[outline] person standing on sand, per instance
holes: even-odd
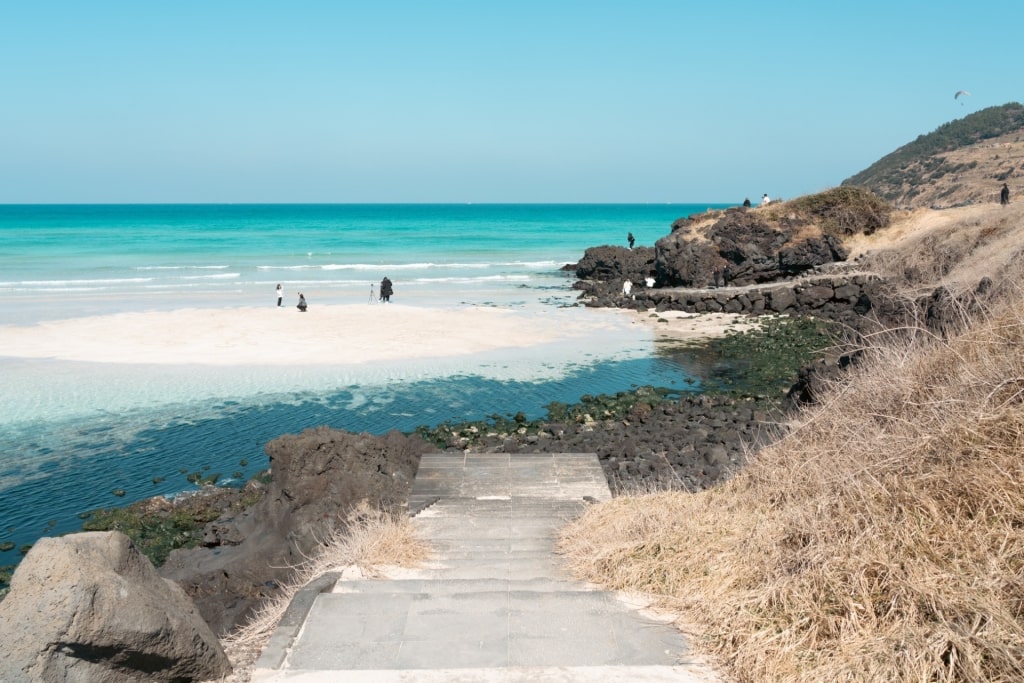
[[[281,284],[278,284],[276,288],[277,302],[277,306],[280,307],[282,306],[283,298],[283,288]]]
[[[297,307],[300,312],[307,312],[307,303],[304,297],[304,294],[300,292],[299,295],[299,301]]]
[[[393,287],[392,282],[386,275],[382,280],[380,286],[380,300],[384,302],[389,302],[390,298],[393,293]]]
[[[1004,183],[1001,190],[1000,195],[1000,201],[1001,205],[1009,205],[1010,193],[1007,183]]]

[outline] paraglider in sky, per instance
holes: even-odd
[[[957,100],[961,98],[961,96],[970,96],[970,92],[969,92],[965,90],[959,90],[955,93],[954,98],[954,100]],[[962,107],[963,106],[964,102],[961,102]]]

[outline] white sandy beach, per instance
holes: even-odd
[[[720,314],[707,315],[667,314],[668,322],[657,323],[654,316],[621,311],[568,311],[553,309],[543,313],[475,306],[462,308],[424,308],[392,304],[372,306],[358,305],[318,306],[302,314],[292,307],[201,309],[128,313],[61,320],[21,326],[0,326],[0,354],[5,357],[128,364],[258,365],[265,366],[346,365],[388,360],[454,357],[509,348],[527,348],[635,325],[646,325],[661,337],[691,338],[720,334],[736,322],[735,316]]]

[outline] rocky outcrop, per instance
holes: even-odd
[[[578,278],[585,280],[593,280],[614,283],[615,287],[621,290],[622,282],[627,279],[637,284],[656,273],[655,260],[656,253],[653,247],[636,247],[632,249],[613,246],[599,246],[586,249],[584,256],[573,268]]]
[[[217,632],[224,633],[240,622],[258,601],[274,594],[293,568],[314,552],[330,529],[344,525],[350,512],[362,501],[385,510],[399,510],[406,504],[421,454],[431,447],[421,439],[393,432],[378,437],[322,427],[280,437],[267,445],[273,479],[262,500],[238,516],[220,518],[206,528],[203,547],[174,551],[160,570],[161,574],[178,582],[196,601],[204,617]]]
[[[0,613],[0,679],[6,683],[49,681],[103,683],[132,683],[143,680],[184,682],[220,678],[232,669],[218,642],[186,594],[174,583],[161,578],[147,559],[120,532],[91,532],[39,540],[18,567]]]
[[[769,314],[810,315],[851,325],[859,330],[869,322],[876,323],[884,316],[886,321],[895,320],[897,315],[905,315],[905,311],[893,306],[884,281],[876,275],[854,274],[822,274],[793,281],[752,286],[696,289],[682,288],[635,288],[628,298],[619,291],[609,293],[591,292],[587,305],[594,307],[618,307],[638,310],[683,311],[695,313],[720,312],[754,315]],[[856,320],[871,315],[871,320]]]
[[[795,218],[769,221],[766,213],[739,208],[699,216],[701,227],[696,231],[697,220],[691,218],[676,220],[671,233],[657,241],[655,247],[630,250],[620,247],[605,246],[589,248],[579,263],[566,267],[575,271],[577,280],[574,287],[593,300],[612,300],[623,293],[623,281],[630,280],[634,286],[645,286],[652,276],[656,288],[705,289],[722,286],[738,286],[791,281],[825,265],[844,261],[848,255],[840,240],[822,232]]]
[[[795,220],[769,222],[763,213],[740,208],[728,210],[699,236],[686,229],[688,223],[676,222],[671,233],[656,242],[656,265],[658,286],[706,287],[715,284],[746,285],[796,277],[820,265],[845,260],[848,254],[837,238],[815,231],[805,234],[807,226]]]

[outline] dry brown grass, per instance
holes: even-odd
[[[983,276],[998,280],[1013,276],[1007,269],[1013,269],[1024,254],[1024,202],[1004,207],[997,205],[974,206],[942,211],[918,210],[897,221],[893,226],[870,237],[860,236],[848,242],[853,256],[862,255],[861,268],[882,274],[912,297],[941,284],[957,295],[974,288]]]
[[[420,539],[415,536],[410,518],[403,515],[393,515],[362,504],[354,510],[344,527],[330,530],[323,541],[321,551],[295,568],[291,579],[274,598],[262,604],[246,624],[223,639],[222,644],[235,670],[230,676],[220,679],[215,683],[243,683],[250,680],[253,666],[296,593],[312,581],[329,572],[348,567],[358,567],[365,577],[379,576],[382,567],[415,567],[429,556],[429,547]]]
[[[593,508],[565,530],[561,547],[579,576],[618,589],[653,593],[698,629],[697,645],[710,652],[735,679],[742,682],[903,681],[1009,682],[1024,678],[1024,296],[1019,288],[958,336],[943,341],[923,332],[887,336],[867,350],[867,360],[819,406],[801,414],[785,438],[755,456],[748,467],[718,489],[698,494],[664,493],[615,500]]]

